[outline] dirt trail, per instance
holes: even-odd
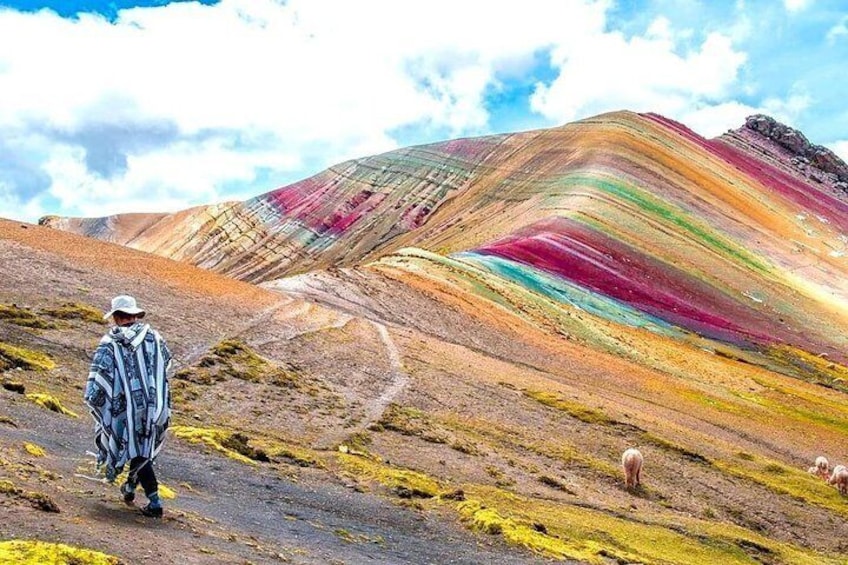
[[[172,367],[177,369],[189,366],[195,363],[215,345],[226,338],[233,337],[233,335],[222,334],[198,344],[194,346],[185,354],[180,358],[175,358],[174,367]],[[241,334],[255,327],[259,324],[268,319],[283,307],[295,302],[294,298],[283,296],[276,302],[265,308],[241,327],[235,331],[235,335]]]
[[[362,425],[363,429],[380,419],[387,407],[407,385],[409,381],[409,377],[403,370],[400,358],[400,354],[385,325],[373,321],[371,322],[378,331],[381,339],[386,348],[392,371],[392,382],[384,391],[380,396],[367,406],[366,411],[366,418]]]

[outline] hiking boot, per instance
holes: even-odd
[[[121,493],[123,496],[123,501],[128,505],[134,505],[136,487],[128,482],[125,482],[120,488]]]
[[[153,518],[161,518],[163,515],[163,508],[160,506],[155,506],[155,507],[149,504],[140,509],[141,513],[145,516]]]

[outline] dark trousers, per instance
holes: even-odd
[[[154,493],[158,492],[158,484],[153,467],[152,461],[143,457],[135,457],[130,461],[129,480],[133,485],[141,484],[147,497]]]

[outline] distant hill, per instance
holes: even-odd
[[[844,361],[848,334],[848,195],[848,167],[828,150],[811,144],[802,134],[765,116],[751,116],[743,127],[713,140],[704,139],[682,125],[654,114],[616,112],[551,129],[449,141],[404,149],[342,163],[308,179],[244,201],[193,208],[173,214],[128,214],[96,219],[44,218],[41,223],[177,259],[251,282],[264,282],[308,271],[388,261],[403,248],[418,248],[588,309],[617,322],[673,332],[678,329],[748,348],[794,348]]]

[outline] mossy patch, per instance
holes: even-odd
[[[301,467],[310,467],[323,468],[324,464],[321,460],[317,458],[315,454],[308,450],[290,445],[279,445],[269,450],[271,457],[275,459],[281,459],[288,463]]]
[[[290,366],[278,366],[264,359],[245,343],[234,339],[228,339],[217,344],[211,349],[210,353],[201,358],[196,366],[184,368],[173,375],[175,379],[182,380],[204,385],[208,385],[231,378],[235,378],[256,383],[269,383],[282,388],[300,388],[304,386],[299,374]]]
[[[196,444],[203,444],[235,460],[252,465],[257,465],[254,460],[242,453],[225,445],[235,446],[241,442],[232,440],[234,433],[223,430],[207,428],[202,428],[186,426],[174,426],[170,428],[171,433],[177,437]]]
[[[27,370],[46,371],[54,369],[56,364],[49,356],[44,353],[0,342],[0,372],[11,369],[18,368]]]
[[[264,450],[255,448],[249,444],[250,439],[244,434],[236,432],[221,440],[221,445],[225,448],[237,452],[251,460],[263,462],[269,462],[270,460],[267,454]]]
[[[662,449],[679,455],[692,462],[705,465],[711,465],[711,461],[706,457],[680,445],[645,431],[641,436],[644,441]]]
[[[758,555],[771,555],[774,563],[839,563],[837,559],[770,540],[736,526],[689,519],[682,521],[676,519],[667,523],[639,520],[631,516],[548,501],[530,499],[489,487],[472,487],[466,490],[466,500],[456,506],[462,519],[475,530],[503,537],[508,543],[526,548],[542,556],[559,559],[572,559],[588,563],[660,563],[693,564],[712,563],[753,565],[762,562],[752,555],[756,546]]]
[[[402,406],[392,403],[386,409],[378,422],[380,428],[400,433],[404,435],[418,437],[430,443],[444,444],[449,442],[448,436],[434,424],[424,412],[416,408]]]
[[[542,404],[566,413],[566,414],[585,423],[600,425],[615,425],[617,422],[605,414],[601,411],[564,398],[560,395],[552,392],[525,390],[524,395]]]
[[[399,468],[383,464],[366,458],[340,453],[338,457],[341,465],[350,474],[360,479],[376,481],[389,489],[396,495],[402,498],[434,498],[444,491],[437,481],[421,473],[412,470]]]
[[[64,544],[58,544],[39,541],[25,540],[10,540],[0,542],[0,563],[14,563],[20,565],[118,565],[122,562],[116,557],[92,550],[84,549]]]
[[[16,423],[16,422],[9,417],[0,415],[0,424],[4,424],[9,425],[16,428],[18,427]]]
[[[785,345],[771,347],[767,352],[768,357],[777,362],[791,375],[802,380],[836,389],[848,393],[848,367],[831,361],[826,357],[815,355],[796,347]]]
[[[53,513],[60,513],[58,505],[47,495],[42,493],[25,491],[17,487],[10,480],[0,480],[0,493],[27,502],[35,508],[41,511]],[[0,563],[4,563],[1,559]]]
[[[829,486],[825,482],[801,469],[797,469],[783,464],[779,462],[741,452],[732,460],[714,460],[715,467],[734,476],[753,481],[780,495],[786,495],[803,502],[826,508],[843,516],[848,516],[848,509],[843,498],[838,494],[837,490]]]
[[[160,482],[158,484],[158,492],[161,497],[167,500],[172,500],[176,498],[178,494],[174,490]]]
[[[587,454],[572,445],[561,442],[555,444],[553,443],[534,442],[526,445],[527,449],[539,455],[560,461],[568,465],[574,465],[588,469],[599,475],[618,479],[621,472],[618,466],[606,461]]]
[[[0,304],[0,320],[16,325],[36,329],[54,329],[59,326],[54,322],[46,320],[28,308],[18,306],[15,304]]]
[[[33,443],[25,442],[23,446],[26,452],[33,456],[38,457],[43,457],[46,455],[46,451],[42,447],[38,445]]]
[[[85,322],[103,325],[107,323],[104,319],[101,311],[89,305],[80,303],[71,302],[57,306],[49,307],[40,309],[42,314],[53,318],[64,320],[80,320]]]
[[[538,478],[539,482],[551,488],[565,492],[571,494],[576,494],[568,488],[563,482],[556,478],[552,477],[548,475],[540,475]]]
[[[67,415],[78,419],[78,415],[74,412],[66,408],[54,397],[48,394],[40,393],[31,393],[26,395],[27,398],[42,407],[60,414]]]
[[[341,527],[334,530],[334,534],[340,538],[343,541],[347,543],[372,543],[382,545],[386,544],[384,538],[380,536],[371,537],[363,533],[354,533]]]

